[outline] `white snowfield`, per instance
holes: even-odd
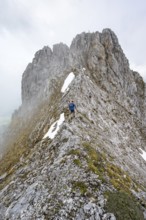
[[[61,89],[62,94],[63,93],[67,91],[68,91],[69,87],[68,89],[70,83],[71,83],[75,76],[73,72],[69,73],[69,74],[65,80],[63,85]]]
[[[142,150],[142,155],[140,152],[140,154],[146,162],[146,152],[140,148],[141,152]]]
[[[59,120],[58,120],[52,124],[48,131],[44,136],[43,139],[45,139],[46,137],[50,137],[48,138],[53,139],[59,130],[60,126],[63,122],[65,119],[64,114],[63,112],[60,116]]]

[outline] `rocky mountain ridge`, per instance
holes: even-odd
[[[70,219],[83,220],[87,219],[94,220],[122,219],[123,220],[146,219],[146,162],[142,156],[142,149],[146,152],[146,138],[145,134],[146,114],[145,84],[142,78],[137,72],[130,70],[128,61],[123,52],[116,36],[110,29],[106,29],[101,33],[83,33],[74,37],[70,48],[61,43],[54,46],[52,51],[48,46],[36,53],[32,62],[27,67],[23,74],[22,81],[22,106],[14,114],[6,136],[6,145],[8,149],[1,160],[0,175],[0,207],[1,219],[61,219],[66,220]],[[57,125],[57,121],[62,113],[65,119],[60,126],[57,135],[52,139],[44,136],[54,122],[54,131]],[[75,118],[70,117],[68,110],[68,102],[71,98],[76,102],[77,110]],[[60,92],[64,81],[71,71],[75,76],[65,93]]]

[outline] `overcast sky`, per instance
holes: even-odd
[[[22,75],[28,63],[32,61],[35,52],[46,45],[52,47],[53,44],[61,42],[66,43],[69,47],[73,38],[78,34],[82,32],[89,32],[101,31],[105,28],[110,28],[115,32],[124,51],[130,63],[134,70],[139,70],[140,74],[146,79],[146,0],[0,0],[0,90],[0,118],[11,114],[15,108],[16,110],[21,102],[21,81]]]

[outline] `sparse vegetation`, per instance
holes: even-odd
[[[108,192],[107,194],[106,192],[107,201],[106,206],[106,210],[111,213],[115,213],[114,214],[117,220],[144,220],[144,218],[142,210],[141,210],[139,205],[135,200],[133,196],[130,196],[124,192]]]
[[[84,195],[87,191],[87,187],[85,183],[80,181],[73,181],[72,184],[73,185],[72,190],[74,191],[79,190],[82,195]]]
[[[115,189],[124,191],[125,192],[130,193],[130,189],[132,188],[132,181],[128,174],[119,167],[114,164],[111,162],[107,161],[105,154],[97,151],[94,147],[92,147],[90,142],[83,142],[83,146],[87,154],[86,159],[88,167],[88,170],[98,175],[98,176],[102,182],[105,182],[110,181],[115,188]],[[109,180],[107,180],[107,177],[109,177]]]
[[[65,164],[67,159],[65,158],[63,158],[60,162],[62,165]]]
[[[66,143],[68,140],[68,138],[64,138],[62,141],[62,143]]]
[[[69,151],[68,155],[76,155],[80,157],[81,155],[81,150],[79,149],[73,149]]]
[[[49,118],[53,119],[54,117],[54,122],[59,116],[59,114],[56,105],[57,101],[61,95],[59,90],[58,88],[58,93],[56,90],[55,93],[50,98],[50,106],[53,106],[53,108],[49,108],[47,103],[46,101],[41,103],[29,118],[25,120],[21,118],[16,117],[12,119],[12,121],[10,125],[10,130],[13,132],[7,141],[6,147],[5,145],[6,152],[2,159],[1,160],[0,172],[0,176],[4,174],[5,172],[9,174],[4,180],[3,183],[0,183],[0,187],[1,189],[11,180],[10,175],[15,172],[16,166],[15,166],[20,159],[22,155],[27,158],[28,155],[33,146],[42,139],[44,134],[43,131],[45,128],[46,124],[45,124],[41,127],[38,126],[38,122],[45,122],[46,120],[47,115],[49,115],[48,122],[46,129],[47,130],[50,126],[49,122]],[[13,170],[13,172],[9,171]]]
[[[132,181],[131,180],[128,174],[122,170],[122,169],[115,165],[110,163],[107,163],[106,170],[112,184],[117,190],[123,190],[128,193],[130,192],[131,184]]]
[[[105,182],[106,181],[104,175],[105,177],[104,172],[104,161],[101,154],[94,149],[90,144],[89,142],[83,142],[83,146],[85,149],[85,150],[87,153],[86,159],[88,167],[88,170],[91,171],[99,176],[100,180],[102,180],[102,182]]]
[[[78,159],[74,159],[74,161],[73,161],[75,165],[79,166],[77,167],[82,167],[81,161]]]

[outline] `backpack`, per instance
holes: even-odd
[[[75,104],[74,103],[70,103],[69,105],[69,109],[72,110],[74,110],[75,106]]]

